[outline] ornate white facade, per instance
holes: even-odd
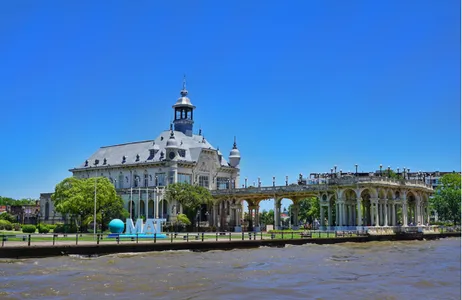
[[[188,92],[184,83],[181,96],[173,106],[175,118],[169,130],[161,132],[159,136],[153,140],[149,140],[103,147],[99,149],[79,166],[70,170],[74,176],[79,178],[106,177],[113,183],[117,191],[122,197],[126,207],[133,219],[143,216],[150,218],[155,217],[173,218],[182,210],[178,203],[168,203],[163,197],[165,187],[170,184],[180,182],[185,182],[202,186],[210,190],[225,189],[239,185],[239,172],[240,154],[235,140],[229,156],[229,162],[225,159],[220,151],[208,142],[199,130],[198,134],[193,134],[193,113],[195,108],[187,96]],[[207,219],[212,224],[216,223],[212,220],[217,213],[209,212],[206,207],[199,212],[201,220]]]

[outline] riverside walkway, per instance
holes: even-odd
[[[350,242],[386,241],[395,240],[436,239],[440,238],[461,236],[460,228],[444,228],[434,227],[432,231],[421,232],[415,231],[398,234],[380,234],[372,235],[357,231],[284,231],[265,233],[259,232],[235,233],[225,232],[203,233],[170,233],[166,239],[124,239],[116,240],[98,236],[88,235],[48,235],[37,234],[33,235],[3,235],[0,250],[0,258],[17,258],[40,257],[67,255],[85,255],[89,256],[116,253],[183,250],[199,251],[224,250],[238,248],[257,248],[263,246],[282,247],[287,244],[300,245],[309,243],[320,244],[329,244]]]

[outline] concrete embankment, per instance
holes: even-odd
[[[90,245],[92,244],[74,245],[68,245],[50,246],[52,245],[6,247],[0,248],[0,258],[33,258],[57,256],[68,255],[83,255],[87,256],[96,255],[104,255],[118,253],[185,250],[198,251],[223,250],[237,249],[256,248],[263,246],[270,247],[283,247],[288,244],[292,245],[315,244],[333,244],[351,242],[390,241],[419,240],[430,240],[451,237],[461,237],[461,232],[454,232],[456,233],[428,234],[373,235],[353,237],[319,238],[293,239],[253,240],[211,241],[200,241],[176,243],[148,243],[108,244]]]

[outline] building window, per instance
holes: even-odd
[[[157,179],[157,186],[165,186],[165,173],[156,173],[156,175],[155,175]]]
[[[187,174],[186,174],[179,173],[178,176],[178,182],[180,183],[184,183],[191,184],[191,175]]]
[[[170,171],[169,174],[169,184],[173,184],[174,183],[174,179],[175,173],[174,171]]]
[[[207,176],[199,176],[199,186],[206,187],[204,188],[209,188],[209,177]]]
[[[122,172],[120,172],[119,175],[119,181],[118,179],[119,184],[119,188],[122,189],[123,187],[123,183],[124,177]]]
[[[186,154],[186,150],[182,149],[180,149],[178,150],[179,156],[184,158]]]
[[[140,185],[142,184],[138,181],[140,181],[140,177],[138,175],[134,175],[133,185],[135,188],[139,186]]]
[[[218,190],[223,189],[229,189],[229,178],[223,177],[218,177],[217,180],[217,188]]]
[[[148,174],[146,172],[144,175],[144,187],[148,187],[148,180],[149,182],[148,178]]]

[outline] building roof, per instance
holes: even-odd
[[[156,162],[161,161],[161,153],[164,159],[167,157],[166,148],[167,141],[169,140],[171,132],[170,129],[162,132],[155,140],[149,140],[102,147],[87,159],[88,163],[87,167],[85,161],[75,169],[86,169],[92,167],[102,167],[120,165],[132,165],[142,164],[148,162]],[[175,138],[178,143],[178,149],[184,151],[184,157],[180,156],[178,161],[197,162],[202,149],[209,149],[216,150],[203,136],[199,135],[188,136],[179,131],[174,131]],[[221,154],[221,166],[228,166],[227,162]]]

